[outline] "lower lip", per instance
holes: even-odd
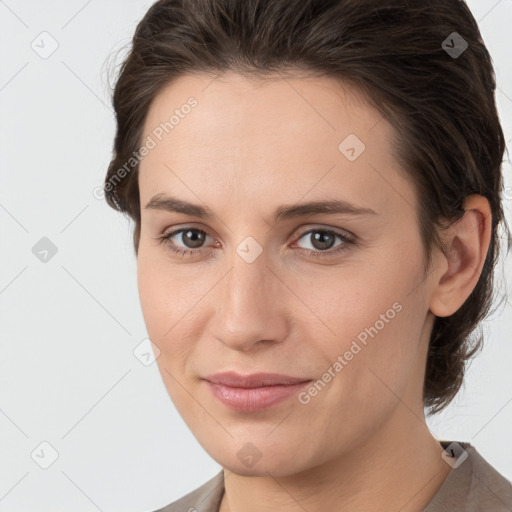
[[[205,381],[214,396],[226,406],[231,409],[243,412],[256,412],[264,410],[296,394],[311,381],[303,382],[291,385],[279,385],[267,386],[256,388],[237,388]]]

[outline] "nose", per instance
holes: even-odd
[[[212,331],[215,338],[234,350],[246,352],[271,343],[278,343],[286,338],[289,321],[286,309],[287,300],[286,293],[290,293],[287,289],[277,271],[268,266],[267,260],[261,256],[254,261],[249,263],[235,253],[232,262],[231,269],[219,285],[213,298],[215,311],[213,320]]]

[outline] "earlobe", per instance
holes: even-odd
[[[464,205],[465,213],[461,219],[448,228],[445,234],[446,243],[449,248],[447,255],[439,255],[443,260],[444,265],[439,265],[441,274],[437,274],[429,306],[432,313],[437,316],[442,317],[450,316],[460,308],[472,292],[477,283],[481,273],[489,247],[491,236],[491,212],[488,200],[483,196],[475,194],[467,197]]]

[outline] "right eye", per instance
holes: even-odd
[[[173,253],[184,256],[202,252],[207,249],[199,247],[209,235],[206,231],[196,228],[188,226],[183,228],[178,229],[165,234],[157,238],[167,249]],[[171,240],[179,234],[178,241],[180,237],[183,244],[190,244],[182,248],[173,241]]]

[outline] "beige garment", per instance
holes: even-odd
[[[439,441],[448,454],[457,444],[466,450],[450,454],[456,458],[445,459],[453,464],[452,469],[441,487],[423,512],[512,512],[512,484],[485,460],[470,443],[445,441]],[[176,501],[155,512],[218,512],[224,491],[224,484],[223,471],[220,471],[217,475],[198,488]]]

